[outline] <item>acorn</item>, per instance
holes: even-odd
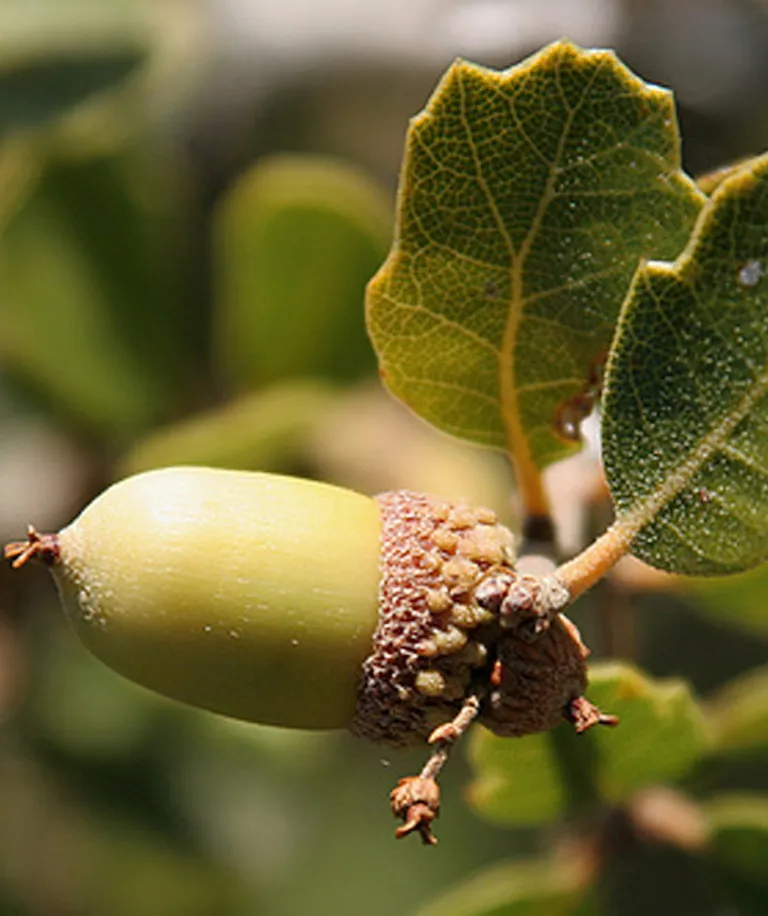
[[[475,716],[499,735],[520,735],[552,727],[565,716],[580,728],[598,713],[581,696],[586,683],[585,649],[573,625],[558,613],[568,597],[554,579],[515,572],[514,538],[491,510],[420,493],[398,491],[371,498],[332,485],[270,474],[179,466],[142,473],[112,485],[58,534],[43,535],[30,527],[28,541],[8,545],[4,552],[17,568],[35,556],[51,567],[67,614],[84,644],[102,661],[127,678],[168,697],[237,719],[300,728],[345,728],[377,742],[401,747],[426,740],[448,747]]]

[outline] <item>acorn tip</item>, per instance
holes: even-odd
[[[11,542],[5,545],[3,551],[5,559],[11,560],[12,569],[19,569],[33,559],[40,559],[47,565],[52,565],[58,560],[59,554],[58,534],[41,534],[33,525],[28,525],[26,541]]]

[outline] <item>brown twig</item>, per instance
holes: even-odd
[[[396,838],[400,839],[414,832],[419,833],[425,845],[434,845],[438,842],[431,830],[431,823],[439,815],[440,801],[440,790],[436,780],[456,743],[468,729],[479,713],[480,701],[477,695],[473,694],[466,698],[460,710],[453,720],[437,727],[429,736],[428,741],[435,748],[417,777],[404,777],[389,796],[393,813],[405,822],[395,832]]]

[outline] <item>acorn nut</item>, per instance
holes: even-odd
[[[145,472],[112,485],[57,535],[41,535],[31,528],[27,542],[8,545],[5,554],[18,566],[34,555],[51,565],[68,616],[87,648],[118,673],[165,696],[232,717],[269,724],[307,728],[346,728],[375,741],[404,746],[426,739],[437,727],[456,718],[468,697],[480,697],[480,720],[498,734],[518,734],[552,725],[579,696],[585,682],[584,651],[576,633],[556,620],[540,646],[517,645],[514,624],[500,619],[501,597],[489,601],[484,581],[514,581],[513,535],[489,511],[405,490],[371,498],[331,485],[270,474],[180,467]],[[532,716],[527,706],[532,702],[547,709]]]

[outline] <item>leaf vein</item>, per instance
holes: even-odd
[[[569,279],[567,282],[557,286],[544,289],[538,292],[529,294],[523,302],[527,306],[539,302],[563,292],[571,292],[582,288],[592,283],[623,272],[620,266],[615,266],[582,277],[578,279]],[[584,333],[592,335],[592,331]]]
[[[759,476],[768,478],[768,468],[757,464],[754,459],[735,448],[730,442],[726,442],[721,447],[720,451],[734,461],[741,464]]]
[[[679,494],[690,482],[693,477],[722,446],[738,424],[748,415],[758,400],[768,393],[768,367],[752,384],[732,410],[727,413],[715,427],[711,429],[680,463],[676,469],[661,481],[654,492],[640,503],[631,508],[621,516],[621,525],[631,532],[637,533],[644,527],[655,520],[660,510]]]
[[[407,303],[395,300],[388,296],[383,296],[385,300],[389,302],[393,310],[407,311],[413,313],[419,312],[428,316],[436,323],[452,329],[479,346],[489,351],[494,357],[498,357],[498,349],[493,343],[466,326],[455,320],[448,317],[442,313],[434,311],[423,305],[416,303]],[[410,334],[403,331],[392,337],[401,340],[409,339],[415,340],[433,333],[436,329],[432,328],[421,334]]]

